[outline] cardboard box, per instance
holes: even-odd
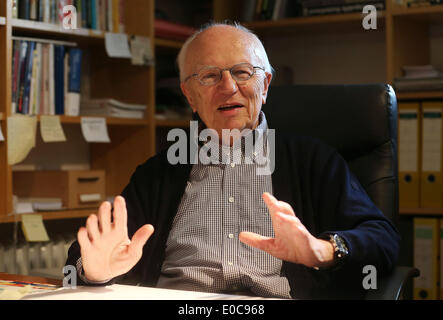
[[[102,170],[89,170],[85,171],[13,171],[13,194],[21,198],[58,198],[62,199],[63,207],[70,209],[80,208],[97,207],[105,200],[105,172]]]

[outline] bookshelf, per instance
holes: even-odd
[[[402,76],[402,65],[422,65],[431,64],[432,59],[431,55],[430,28],[434,26],[443,26],[443,5],[409,8],[398,6],[390,0],[386,0],[386,6],[384,11],[377,11],[377,32],[383,32],[384,55],[377,58],[386,60],[384,74],[379,76],[377,81],[393,84],[394,78]],[[257,33],[259,37],[265,40],[290,36],[305,35],[313,35],[342,34],[348,33],[361,34],[362,39],[373,31],[364,30],[362,26],[362,13],[345,13],[316,16],[287,18],[276,20],[264,20],[247,22],[243,24]],[[226,19],[235,20],[240,16],[240,8],[238,2],[233,0],[214,0],[213,13],[215,21],[222,21]],[[443,90],[437,91],[407,92],[397,92],[397,100],[422,100],[443,99]],[[443,216],[443,208],[432,209],[420,208],[400,208],[400,215],[424,215],[429,214]],[[325,80],[320,78],[318,82],[322,82]]]
[[[263,36],[285,34],[285,35],[292,34],[332,33],[345,32],[360,31],[362,28],[361,24],[362,16],[360,13],[348,13],[344,14],[324,15],[306,17],[288,18],[277,20],[265,20],[246,23],[246,27],[251,29]],[[385,21],[385,11],[380,11],[377,15],[377,28],[383,29]]]
[[[155,67],[135,66],[125,59],[112,59],[107,57],[104,46],[105,33],[102,31],[85,29],[65,30],[56,25],[40,22],[12,18],[12,0],[1,1],[0,8],[0,83],[0,119],[6,140],[0,144],[0,223],[14,222],[12,196],[13,182],[12,169],[7,160],[7,132],[8,118],[11,114],[11,85],[12,37],[16,36],[74,42],[87,53],[90,59],[89,82],[89,91],[92,98],[110,97],[130,103],[145,104],[147,107],[144,119],[106,118],[106,122],[111,140],[109,144],[89,144],[91,170],[100,169],[106,171],[106,194],[111,196],[119,194],[128,181],[136,166],[155,153]],[[125,4],[125,32],[129,35],[137,35],[154,38],[154,1],[132,0]],[[41,213],[44,219],[61,219],[86,217],[98,208]],[[80,126],[81,118],[61,115],[60,120],[63,125]]]

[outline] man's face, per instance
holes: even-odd
[[[255,69],[255,75],[245,82],[236,82],[232,77],[229,70],[223,71],[221,80],[213,86],[204,86],[198,81],[197,77],[193,77],[181,84],[181,88],[194,112],[198,112],[200,117],[207,127],[216,130],[220,137],[222,137],[222,129],[255,129],[258,124],[258,119],[262,105],[266,100],[267,92],[272,76],[259,69]],[[259,50],[249,34],[231,27],[222,26],[210,28],[199,35],[189,46],[185,61],[184,72],[186,77],[192,74],[197,73],[203,68],[209,66],[217,67],[221,69],[228,68],[241,63],[248,63],[254,66],[264,67]]]

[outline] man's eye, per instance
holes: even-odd
[[[215,73],[207,73],[209,74],[204,74],[202,77],[202,79],[208,80],[217,78],[217,74]]]
[[[251,76],[251,72],[247,70],[236,70],[235,69],[234,74],[236,77],[244,78],[249,77]]]

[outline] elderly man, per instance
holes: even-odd
[[[240,142],[240,160],[227,163],[170,164],[165,150],[138,167],[121,196],[116,197],[112,213],[110,203],[104,201],[96,215],[91,215],[78,233],[78,240],[71,247],[67,264],[76,265],[83,283],[104,285],[127,276],[142,285],[166,288],[229,293],[246,293],[259,296],[287,298],[358,298],[362,292],[362,270],[365,265],[374,265],[380,274],[387,272],[394,266],[398,255],[399,237],[395,228],[374,205],[336,151],[314,139],[297,137],[280,137],[276,128],[275,170],[266,175],[257,175],[255,157],[247,164],[245,150]],[[268,125],[261,107],[265,103],[272,76],[272,70],[263,46],[256,36],[239,25],[213,24],[192,36],[184,45],[178,57],[182,90],[202,127],[213,130],[221,140],[207,143],[216,143],[223,155],[229,157],[235,149],[235,136],[226,141],[221,138],[224,130],[247,130],[266,132]],[[259,146],[259,151],[268,152],[265,147]]]

